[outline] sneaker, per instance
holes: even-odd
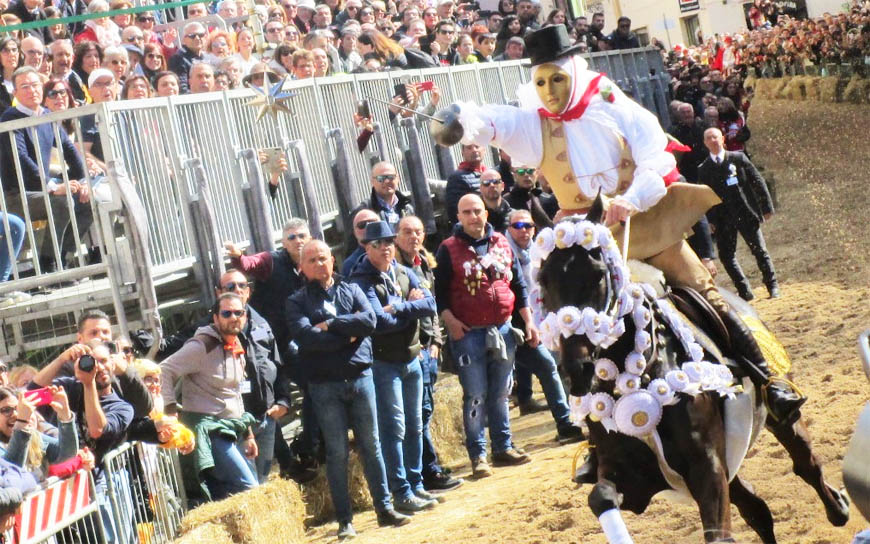
[[[444,503],[446,499],[442,495],[438,495],[432,494],[427,491],[423,489],[418,489],[413,492],[415,496],[421,499],[430,501],[434,501],[437,503]]]
[[[547,405],[539,402],[532,398],[525,402],[519,404],[519,409],[521,417],[522,416],[544,411],[549,409]]]
[[[357,534],[354,528],[350,522],[346,522],[344,523],[339,523],[339,529],[338,527],[337,537],[339,540],[343,540],[355,538]]]
[[[437,501],[419,498],[412,494],[411,496],[397,499],[394,499],[393,504],[395,510],[404,513],[413,513],[434,508],[437,503]]]
[[[502,452],[494,453],[493,456],[494,466],[511,466],[524,464],[530,462],[531,458],[527,454],[518,452],[517,450],[512,448]]]
[[[397,527],[410,523],[411,519],[410,517],[397,512],[393,509],[387,509],[389,510],[377,511],[377,522],[380,527],[390,526]]]
[[[479,479],[491,476],[492,475],[492,471],[485,457],[482,456],[476,459],[472,460],[472,474],[475,479]]]
[[[570,443],[582,441],[584,437],[582,429],[576,425],[570,424],[565,425],[557,428],[557,440],[562,443]]]
[[[424,487],[427,491],[432,491],[434,490],[439,491],[455,489],[465,482],[461,479],[453,478],[443,472],[439,472],[424,479],[423,483]]]

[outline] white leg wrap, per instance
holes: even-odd
[[[634,544],[621,515],[619,509],[613,508],[601,514],[598,519],[609,544]]]

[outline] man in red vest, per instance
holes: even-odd
[[[463,413],[466,443],[475,479],[492,475],[486,456],[485,424],[488,420],[494,462],[497,466],[522,464],[530,461],[529,456],[513,446],[508,411],[508,400],[511,388],[511,375],[516,347],[523,335],[533,347],[539,343],[538,332],[534,325],[527,303],[527,291],[523,275],[504,235],[494,231],[489,223],[485,205],[478,194],[466,194],[458,202],[458,224],[454,227],[453,235],[442,243],[436,254],[435,283],[437,308],[449,334],[451,350],[457,365],[463,392]],[[525,332],[511,327],[511,318],[515,305],[525,325]]]

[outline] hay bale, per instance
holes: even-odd
[[[327,479],[325,465],[318,468],[316,477],[302,486],[306,512],[306,526],[321,524],[334,518],[335,514]],[[372,508],[372,502],[359,454],[354,448],[353,440],[351,442],[351,449],[348,460],[349,470],[349,478],[348,483],[352,509],[357,512]]]
[[[778,84],[772,90],[774,98],[779,99],[787,99],[789,98],[786,93],[786,89],[793,78],[793,76],[785,76],[778,79]]]
[[[174,544],[200,544],[206,542],[213,544],[233,544],[233,540],[222,525],[211,523],[206,523],[196,527],[174,541]]]
[[[818,76],[806,76],[806,83],[805,87],[806,91],[806,100],[820,101],[820,85],[822,78]]]
[[[820,78],[819,89],[819,96],[821,101],[826,102],[839,102],[839,78],[835,77],[825,77]]]
[[[756,77],[754,76],[747,76],[743,83],[743,85],[744,89],[755,88],[757,89],[757,85],[758,81]]]
[[[299,487],[295,482],[283,480],[276,478],[254,489],[217,502],[208,503],[189,512],[181,522],[181,535],[188,542],[230,542],[246,544],[254,544],[260,542],[278,542],[292,544],[303,542],[305,507]],[[196,530],[214,533],[220,538],[220,531],[207,525],[218,526],[227,536],[229,540],[195,539],[192,536]]]
[[[870,80],[862,78],[854,74],[849,80],[842,92],[842,97],[843,101],[859,104],[867,102],[870,100]]]
[[[464,447],[464,433],[462,417],[462,390],[457,377],[451,374],[442,374],[436,386],[434,411],[430,426],[430,432],[441,464],[446,467],[467,461],[467,453]],[[320,524],[333,519],[335,514],[325,472],[325,466],[321,466],[315,478],[303,486],[303,494],[308,517],[306,521],[308,525]],[[352,445],[349,457],[349,489],[352,507],[355,512],[372,508],[372,501],[364,475],[361,459]]]
[[[448,467],[463,463],[468,461],[468,454],[465,445],[465,439],[463,417],[463,396],[462,389],[457,376],[450,374],[442,374],[436,385],[434,411],[430,425],[430,433],[441,464]]]
[[[796,101],[802,101],[806,99],[806,76],[794,76],[786,86],[783,92],[788,99]]]
[[[762,99],[768,99],[772,98],[770,90],[774,80],[767,78],[761,78],[756,81],[756,87],[755,85],[756,92],[756,96]]]

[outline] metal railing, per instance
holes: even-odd
[[[432,205],[426,180],[445,178],[460,160],[459,145],[449,149],[436,147],[422,118],[391,120],[386,106],[373,101],[369,104],[377,129],[365,154],[356,150],[353,114],[357,100],[372,97],[389,101],[396,83],[432,81],[441,88],[441,108],[456,100],[507,104],[516,100],[516,87],[528,79],[528,61],[509,61],[440,68],[338,76],[286,82],[284,88],[297,93],[287,101],[294,114],[266,115],[257,121],[258,109],[247,104],[257,95],[249,89],[162,98],[110,102],[0,125],[0,143],[18,130],[71,119],[78,142],[82,142],[79,117],[95,114],[103,151],[111,200],[92,204],[102,263],[84,266],[85,248],[80,239],[75,240],[76,262],[51,275],[39,270],[32,220],[26,216],[31,249],[21,255],[38,271],[33,278],[22,278],[15,266],[13,280],[0,285],[0,295],[68,279],[87,280],[82,297],[62,307],[64,311],[78,311],[99,301],[113,306],[122,331],[129,329],[123,303],[136,300],[129,322],[160,331],[155,283],[193,271],[199,293],[171,294],[197,299],[207,304],[214,295],[211,286],[224,267],[220,241],[253,242],[257,250],[267,249],[280,235],[280,228],[290,217],[306,217],[314,235],[322,238],[324,229],[334,224],[340,236],[346,235],[347,223],[336,218],[362,201],[370,192],[369,171],[374,160],[390,160],[401,170],[403,190],[411,190],[422,214]],[[658,117],[667,129],[667,77],[659,51],[650,48],[589,54],[590,67],[603,72]],[[0,319],[6,319],[6,352],[65,343],[71,337],[45,326],[32,340],[24,334],[21,322],[39,316],[50,319],[54,306],[35,313],[31,304],[0,310]],[[261,198],[267,176],[256,155],[270,148],[281,148],[290,168],[281,175],[274,198]],[[498,156],[491,152],[483,160],[493,167]],[[51,247],[58,258],[59,247],[54,235]],[[93,285],[94,278],[107,277],[105,284]],[[43,188],[48,180],[43,176],[38,181]],[[424,217],[429,229],[435,221]],[[260,197],[250,195],[255,186]]]

